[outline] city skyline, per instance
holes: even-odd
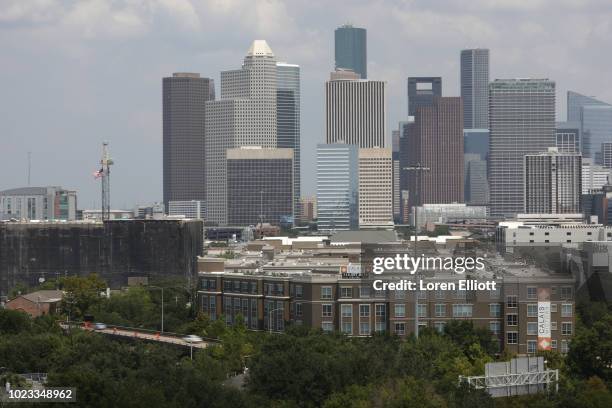
[[[612,101],[612,90],[607,79],[599,74],[607,69],[606,59],[596,58],[611,36],[595,1],[578,8],[565,3],[544,13],[533,13],[551,7],[551,2],[499,4],[478,9],[478,4],[469,5],[457,15],[457,4],[375,5],[359,3],[350,8],[337,3],[323,13],[319,3],[289,8],[273,1],[253,5],[266,24],[252,20],[243,5],[205,6],[184,1],[182,9],[160,4],[142,11],[137,5],[122,4],[93,7],[90,3],[48,2],[46,6],[8,2],[0,6],[0,30],[4,33],[0,42],[6,63],[0,68],[9,97],[3,101],[2,110],[11,120],[2,121],[0,133],[10,141],[6,147],[0,179],[0,189],[26,186],[27,152],[32,151],[32,186],[60,184],[78,192],[80,208],[91,208],[100,204],[98,183],[90,176],[96,166],[100,141],[109,139],[114,161],[112,208],[132,208],[135,204],[162,201],[162,141],[160,80],[174,72],[197,72],[219,84],[220,72],[237,64],[253,39],[266,39],[277,55],[302,67],[302,195],[314,194],[315,145],[324,140],[323,107],[324,83],[334,65],[334,30],[348,20],[368,30],[368,78],[389,82],[388,136],[406,113],[405,81],[408,76],[441,76],[445,84],[443,96],[459,96],[459,56],[462,49],[479,47],[491,49],[491,79],[511,77],[546,77],[557,82],[557,120],[565,119],[565,92],[570,89],[606,102]],[[592,26],[592,30],[576,37],[555,28],[561,22]],[[229,22],[240,28],[221,41],[206,33],[229,33]],[[517,23],[519,29],[510,36],[498,21]],[[40,72],[33,56],[45,55],[45,70]],[[426,28],[441,25],[441,31]],[[438,47],[429,47],[434,40]]]

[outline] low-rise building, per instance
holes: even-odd
[[[63,292],[59,290],[41,290],[32,293],[20,295],[6,302],[5,307],[6,309],[23,311],[32,317],[36,317],[44,315],[58,313],[63,296]]]

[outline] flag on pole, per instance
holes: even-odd
[[[104,171],[103,168],[98,169],[100,170],[94,172],[93,175],[96,180],[104,175]]]

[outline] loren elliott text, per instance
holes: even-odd
[[[377,280],[373,281],[373,287],[375,290],[416,291],[452,291],[461,290],[472,291],[476,290],[481,291],[493,291],[497,289],[495,281],[461,280],[450,282],[428,282],[423,280],[413,281],[404,279],[392,282],[388,282],[381,280]]]

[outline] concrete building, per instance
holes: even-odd
[[[102,221],[102,209],[85,209],[79,212],[81,213],[80,220],[87,221]],[[109,210],[109,220],[126,220],[135,219],[133,210]]]
[[[454,203],[452,204],[425,204],[416,207],[418,227],[423,228],[429,224],[442,223],[475,223],[487,220],[487,206],[468,206],[462,203]],[[414,215],[412,218],[412,225],[414,225]]]
[[[393,221],[393,170],[392,151],[388,148],[370,148],[368,149],[359,149],[359,228],[392,228],[394,224]]]
[[[254,40],[245,57],[241,69],[221,72],[221,91],[220,100],[206,102],[206,157],[207,213],[208,221],[220,225],[228,225],[227,205],[226,150],[243,146],[259,146],[270,149],[278,147],[277,128],[277,80],[278,70],[275,56],[265,40]]]
[[[341,144],[318,144],[317,149],[317,209],[318,231],[325,231],[350,230],[359,228],[359,149],[357,145]]]
[[[611,174],[611,170],[599,165],[593,164],[593,159],[582,159],[582,194],[587,194],[595,190],[600,190],[603,186],[607,184]]]
[[[300,170],[301,166],[300,119],[301,106],[300,91],[300,69],[299,65],[282,62],[277,62],[277,147],[282,149],[287,148],[293,149],[294,156],[293,161],[294,167],[293,171],[294,177],[293,187],[294,193],[294,201],[295,216],[298,216],[297,212],[301,189],[301,179]]]
[[[153,203],[149,205],[137,205],[134,210],[134,219],[157,219],[165,217],[165,207],[164,203],[156,202],[158,203]]]
[[[589,158],[593,158],[597,164],[602,164],[601,153],[602,143],[612,142],[612,105],[592,97],[586,96],[572,91],[568,91],[567,96],[567,113],[568,121],[579,122],[582,140],[582,148],[583,156]]]
[[[170,77],[165,77],[162,82],[163,114],[163,199],[166,209],[170,200],[206,200],[205,149],[205,102],[216,98],[213,79],[203,78],[197,73],[175,73]]]
[[[460,58],[460,66],[461,96],[463,100],[464,108],[464,125],[465,129],[487,129],[489,125],[488,117],[489,109],[488,89],[489,83],[489,49],[467,49],[461,51]]]
[[[367,79],[367,29],[355,27],[349,24],[336,28],[334,33],[335,43],[335,68],[349,69],[358,74],[361,79]]]
[[[555,128],[556,146],[560,153],[581,153],[581,148],[580,127],[579,123],[573,122],[557,122]]]
[[[77,196],[75,191],[66,190],[58,186],[49,186],[47,187],[28,187],[18,188],[0,191],[0,220],[8,220],[12,219],[21,220],[63,220],[72,221],[77,219]]]
[[[382,81],[360,80],[330,80],[325,83],[326,96],[325,105],[325,119],[326,143],[330,144],[337,143],[355,144],[361,148],[386,147],[387,121],[386,117],[387,107],[386,82]]]
[[[507,221],[500,222],[496,230],[496,242],[499,247],[506,247],[504,248],[526,246],[530,244],[546,244],[557,245],[569,243],[581,243],[593,241],[612,241],[612,227],[599,224],[586,224],[579,222],[572,222],[554,225],[536,224],[530,224],[520,221]]]
[[[490,211],[493,217],[511,217],[523,211],[524,205],[523,173],[524,155],[535,154],[546,151],[548,147],[555,146],[555,83],[547,79],[497,79],[490,84],[489,98],[490,117],[490,151],[489,155]]]
[[[419,205],[423,203],[460,203],[464,201],[464,164],[463,115],[461,97],[435,97],[432,105],[421,106],[417,109],[414,126],[409,127],[408,144],[409,165],[414,166],[419,164],[430,169],[422,174],[417,181],[416,171],[408,171],[408,189],[411,193],[411,205]],[[418,198],[414,193],[418,191]]]
[[[227,150],[227,206],[228,224],[234,226],[246,226],[261,223],[268,223],[272,225],[293,224],[293,207],[294,203],[293,180],[293,149],[265,149],[252,146]]]
[[[168,215],[173,216],[183,216],[188,219],[199,219],[204,220],[206,219],[206,215],[205,211],[206,207],[204,202],[197,200],[191,200],[189,201],[170,201],[169,204]]]
[[[435,97],[442,97],[442,77],[409,77],[407,80],[408,113],[409,116],[415,116],[418,107],[432,105]]]
[[[582,158],[579,153],[560,153],[556,148],[549,148],[546,153],[524,155],[524,212],[532,214],[550,214],[565,213],[574,214],[580,212],[580,197],[582,189],[582,180],[581,176]]]

